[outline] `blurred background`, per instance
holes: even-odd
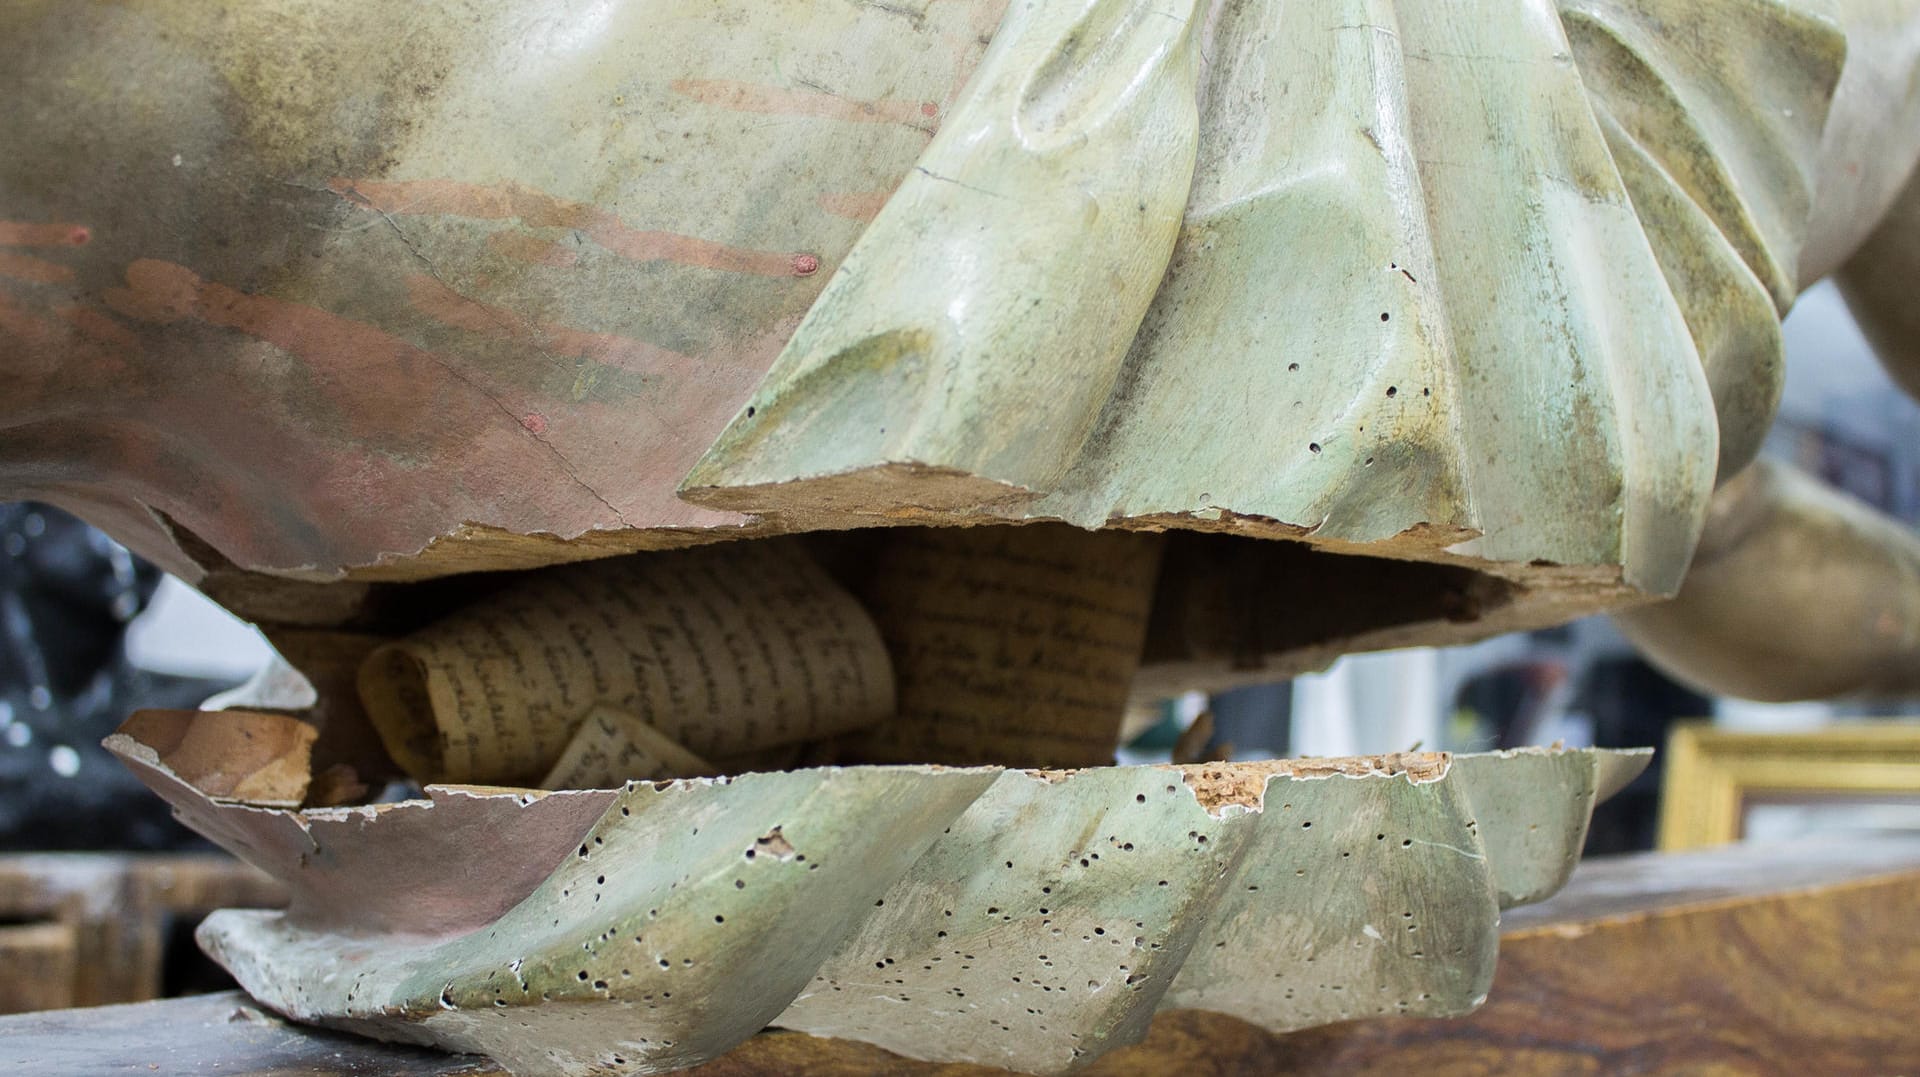
[[[276,891],[175,822],[98,743],[137,707],[199,707],[268,670],[274,651],[259,633],[77,519],[44,505],[0,504],[0,854],[0,946],[16,964],[0,990],[0,1012],[141,998],[223,986],[224,976],[193,949],[190,929],[212,907],[273,902]],[[1364,754],[1411,749],[1479,751],[1534,745],[1667,747],[1647,773],[1596,813],[1587,844],[1590,854],[1845,830],[1920,830],[1920,789],[1863,788],[1842,773],[1844,759],[1860,755],[1920,757],[1920,737],[1899,719],[1920,714],[1920,700],[1766,705],[1706,696],[1669,679],[1640,658],[1606,618],[1592,618],[1549,630],[1499,637],[1470,646],[1349,656],[1320,673],[1209,697],[1192,693],[1132,713],[1122,762]],[[1920,408],[1887,380],[1831,284],[1806,292],[1785,324],[1789,368],[1782,411],[1765,449],[1913,526],[1920,526]],[[1779,744],[1808,759],[1806,788],[1745,794],[1725,832],[1686,828],[1704,809],[1662,803],[1662,783],[1676,765],[1737,773],[1737,761]],[[52,851],[176,852],[176,858],[48,858]],[[1675,788],[1714,784],[1690,775]]]

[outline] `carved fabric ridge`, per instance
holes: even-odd
[[[1010,520],[1058,518],[1084,526],[1199,526],[1259,520],[1329,543],[1374,543],[1405,556],[1611,567],[1642,593],[1672,593],[1688,561],[1714,481],[1752,458],[1780,391],[1778,313],[1791,299],[1825,113],[1846,52],[1841,30],[1790,2],[1688,0],[1513,2],[1497,18],[1468,0],[1264,0],[1163,9],[1097,0],[1016,5],[925,155],[853,248],[751,399],[682,485],[690,501],[775,514],[828,496],[839,513],[884,515],[936,502]],[[903,466],[939,475],[911,491],[872,478]],[[1012,400],[1035,409],[1025,426],[994,425]]]
[[[293,1018],[379,1037],[492,1055],[517,1074],[661,1073],[715,1057],[769,1024],[874,1043],[909,1056],[1062,1073],[1143,1036],[1155,1011],[1188,1007],[1229,1013],[1279,1031],[1383,1012],[1430,1016],[1465,1013],[1483,1002],[1493,974],[1500,909],[1551,895],[1576,862],[1593,804],[1644,767],[1649,753],[1536,749],[1482,756],[1431,753],[1335,760],[1098,768],[1041,774],[994,768],[866,767],[813,769],[549,794],[468,789],[362,813],[272,811],[216,801],[186,784],[140,742],[119,734],[107,743],[189,823],[287,884],[295,898],[289,912],[221,911],[203,924],[199,940],[257,1000]],[[375,916],[342,923],[342,888],[394,893]]]

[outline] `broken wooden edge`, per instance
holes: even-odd
[[[134,712],[115,734],[139,748],[149,758],[215,802],[245,803],[266,807],[297,808],[305,802],[311,777],[311,750],[319,731],[313,726],[290,715],[242,710],[211,712],[154,709]]]
[[[1585,841],[1593,805],[1610,798],[1644,770],[1652,759],[1652,749],[1560,751],[1524,749],[1456,756],[1455,772],[1475,807],[1476,831],[1490,858],[1502,909],[1539,901],[1558,891],[1571,875]],[[1539,797],[1538,790],[1557,787],[1567,793],[1558,800]]]
[[[1449,771],[1451,755],[1437,752],[1419,753],[1408,752],[1369,756],[1281,759],[1240,763],[1211,763],[1171,765],[1166,769],[1176,769],[1199,803],[1217,818],[1233,807],[1256,812],[1264,809],[1267,790],[1275,778],[1306,779],[1340,776],[1351,777],[1382,777],[1403,776],[1413,784],[1443,780]]]
[[[1414,752],[1372,757],[1038,771],[927,766],[827,767],[560,792],[434,786],[421,801],[297,812],[216,800],[174,772],[132,724],[106,742],[195,829],[289,885],[294,897],[287,912],[221,911],[204,922],[199,940],[262,1003],[293,1018],[384,1038],[491,1055],[518,1073],[659,1073],[711,1059],[769,1024],[867,1041],[910,1056],[1062,1073],[1141,1036],[1160,1009],[1207,1008],[1284,1030],[1384,1012],[1444,1017],[1479,1006],[1491,982],[1500,909],[1556,888],[1576,855],[1593,801],[1645,762],[1645,752],[1531,749],[1480,756]]]

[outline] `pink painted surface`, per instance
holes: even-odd
[[[878,205],[911,167],[982,53],[1005,0],[935,0],[920,17],[820,0],[621,0],[595,8],[595,34],[561,41],[551,27],[582,24],[567,0],[419,13],[366,1],[272,0],[259,33],[241,33],[208,10],[137,4],[73,13],[35,9],[0,15],[0,93],[43,103],[9,134],[0,161],[0,498],[42,498],[77,510],[173,570],[198,575],[173,536],[188,531],[240,567],[320,579],[412,557],[470,526],[560,539],[617,530],[648,546],[644,531],[736,530],[746,518],[681,502],[675,488],[749,394]],[[701,47],[724,22],[728,47]]]
[[[139,778],[170,804],[183,822],[242,859],[285,883],[293,897],[291,915],[314,927],[421,936],[457,936],[490,924],[525,898],[566,858],[619,794],[613,790],[568,791],[546,794],[429,787],[427,799],[364,807],[292,811],[216,802],[159,763],[150,749],[122,733],[104,742]]]

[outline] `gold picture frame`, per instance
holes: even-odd
[[[1678,723],[1671,731],[1665,753],[1658,836],[1660,850],[1679,850],[1724,844],[1740,840],[1749,804],[1759,797],[1783,797],[1812,801],[1822,798],[1872,799],[1877,794],[1890,799],[1920,797],[1920,721],[1853,723],[1800,732],[1769,733],[1724,730],[1703,720]]]

